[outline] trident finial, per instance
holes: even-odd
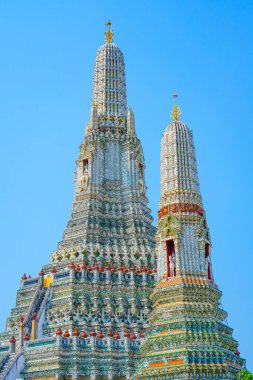
[[[178,96],[178,95],[174,93],[172,96],[174,100],[174,105],[172,110],[171,115],[170,115],[173,120],[179,120],[180,117],[182,112],[181,111],[178,105],[177,104],[176,99]]]
[[[111,29],[111,23],[110,19],[109,19],[106,24],[107,26],[107,28],[105,32],[105,42],[108,43],[112,43],[113,41],[114,34],[112,30]]]

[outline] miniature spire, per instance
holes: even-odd
[[[105,42],[108,43],[112,43],[113,41],[114,34],[112,30],[111,29],[111,23],[110,18],[107,23],[106,22],[107,28],[105,32]]]
[[[179,120],[180,117],[182,113],[179,106],[177,104],[176,99],[178,96],[178,95],[174,93],[172,96],[174,100],[174,104],[170,117],[174,120]]]
[[[135,132],[135,121],[134,114],[132,108],[132,106],[130,106],[130,108],[128,112],[127,119],[127,126],[128,132],[134,134]]]

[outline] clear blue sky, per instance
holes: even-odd
[[[228,312],[229,325],[234,328],[234,337],[240,341],[239,351],[247,360],[249,370],[253,370],[252,344],[253,340],[253,300],[252,291],[253,243],[252,203],[253,163],[253,116],[252,112],[253,76],[253,2],[240,0],[206,1],[126,1],[42,0],[31,1],[0,0],[0,113],[1,217],[0,222],[1,248],[0,327],[4,329],[4,322],[15,301],[15,294],[23,272],[36,276],[42,265],[49,262],[51,251],[55,249],[70,215],[73,192],[74,167],[91,104],[93,66],[97,48],[103,43],[105,22],[110,16],[115,34],[115,41],[125,54],[128,94],[128,105],[132,104],[135,113],[137,132],[143,144],[147,167],[146,172],[150,204],[154,217],[157,213],[159,194],[159,162],[161,134],[168,123],[171,107],[170,95],[174,92],[180,94],[179,103],[183,111],[182,119],[194,132],[201,188],[213,243],[213,263],[215,278],[223,293],[222,304]]]

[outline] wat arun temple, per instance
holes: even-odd
[[[7,319],[5,332],[0,333],[0,380],[80,380],[84,379],[101,380],[109,379],[120,380],[214,379],[235,380],[239,372],[245,368],[245,360],[240,357],[238,343],[232,336],[233,331],[226,321],[227,313],[223,309],[220,301],[222,294],[215,282],[213,274],[210,233],[200,191],[192,131],[180,120],[181,113],[174,94],[174,104],[171,114],[171,121],[164,130],[161,143],[160,180],[161,195],[158,210],[158,224],[154,226],[146,195],[145,164],[142,146],[137,134],[133,109],[127,107],[126,82],[124,56],[113,40],[113,32],[109,20],[105,32],[105,43],[98,49],[94,69],[92,105],[89,118],[76,162],[74,192],[71,216],[60,242],[51,255],[50,263],[39,268],[37,277],[22,275],[20,287],[17,292],[16,303]]]

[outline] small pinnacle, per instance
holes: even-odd
[[[177,104],[176,99],[178,96],[175,92],[172,96],[174,100],[174,104],[170,117],[174,120],[179,120],[180,117],[182,113],[179,106]]]
[[[111,23],[110,19],[109,19],[106,24],[107,28],[105,32],[105,42],[108,43],[112,43],[113,41],[114,34],[112,30],[111,29]]]

